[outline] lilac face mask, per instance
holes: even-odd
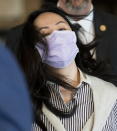
[[[44,45],[37,43],[36,47],[38,51],[41,56],[43,63],[45,63],[52,67],[57,68],[62,68],[66,67],[70,64],[72,63],[76,56],[79,51],[79,50],[76,44],[76,37],[75,32],[67,30],[68,31],[54,31],[53,33],[46,37],[47,43],[48,48],[47,53],[46,53]]]

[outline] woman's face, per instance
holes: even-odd
[[[71,31],[71,29],[68,23],[64,18],[59,15],[55,13],[49,12],[45,12],[47,13],[43,13],[36,18],[34,22],[34,26],[36,26],[36,30],[37,29],[40,35],[40,32],[43,36],[47,36],[51,34],[51,33],[55,33],[56,34],[49,36],[51,37],[46,37],[48,49],[47,51],[49,52],[45,52],[45,48],[40,44],[39,45],[38,42],[36,47],[40,54],[42,58],[43,63],[45,63],[51,67],[52,67],[52,71],[54,69],[58,71],[58,69],[62,69],[66,67],[72,63],[73,63],[75,57],[78,52],[78,48],[76,44],[76,37],[75,32]],[[58,31],[56,32],[53,31]],[[41,48],[39,47],[41,46]],[[68,31],[65,31],[66,30]]]
[[[55,13],[50,12],[46,12],[44,13],[43,13],[36,18],[34,22],[34,24],[39,32],[44,36],[50,35],[53,31],[60,30],[60,31],[65,30],[71,30],[70,26],[69,25],[65,19],[59,15]]]

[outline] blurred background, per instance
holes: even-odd
[[[8,30],[13,27],[24,22],[27,17],[29,13],[35,10],[40,8],[41,5],[45,2],[52,1],[50,2],[55,2],[58,0],[0,0],[0,43],[6,42],[5,41],[6,35]],[[117,0],[93,0],[94,5],[101,10],[103,10],[107,12],[109,12],[113,14],[117,15]]]

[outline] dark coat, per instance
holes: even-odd
[[[113,15],[107,13],[96,11],[98,10],[94,10],[94,20],[95,30],[96,36],[100,38],[98,45],[96,49],[97,61],[101,61],[105,60],[108,65],[109,69],[110,67],[111,72],[117,74],[117,51],[116,53],[117,45],[117,17]],[[101,27],[103,26],[104,28]]]

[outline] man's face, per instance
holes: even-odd
[[[91,4],[91,0],[58,0],[58,2],[57,6],[64,10],[66,12],[70,14],[77,15],[79,14],[80,16],[80,12],[82,16],[82,12],[88,12],[86,11],[90,10]]]

